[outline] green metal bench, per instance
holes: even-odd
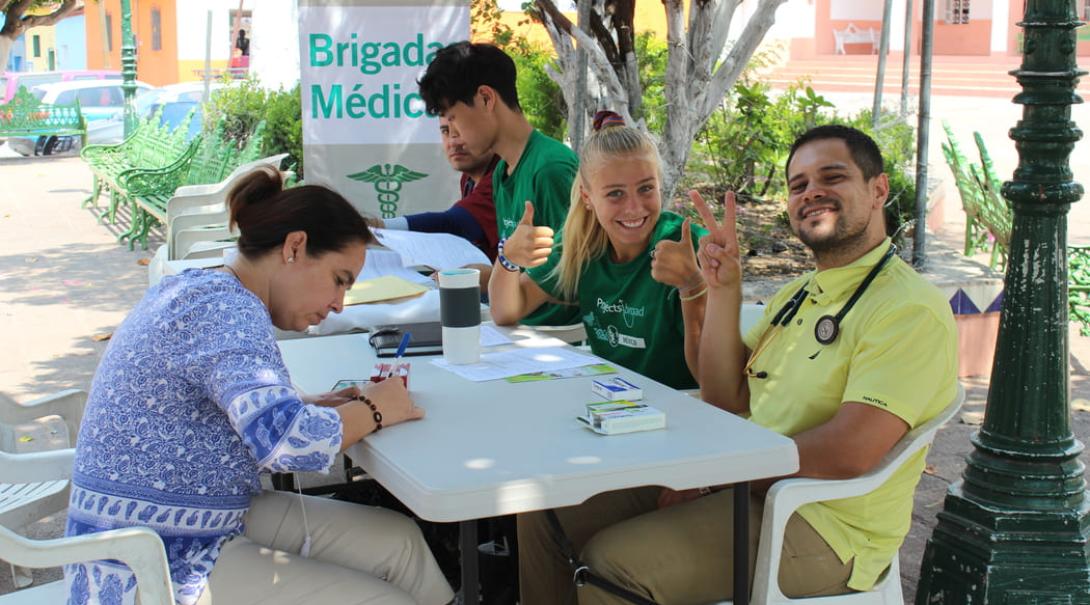
[[[6,104],[0,104],[0,137],[25,136],[29,137],[50,136],[79,136],[82,144],[86,142],[86,121],[81,112],[78,100],[71,105],[55,105],[43,104],[24,87],[20,87],[12,99]]]
[[[132,193],[128,197],[132,204],[133,227],[129,235],[131,247],[137,239],[146,250],[148,232],[155,222],[166,223],[168,203],[177,188],[182,186],[218,183],[227,177],[237,166],[259,159],[262,145],[265,124],[262,120],[241,149],[235,142],[226,139],[223,135],[222,125],[218,126],[214,134],[203,138],[199,147],[188,158],[181,158],[175,163],[160,169],[132,171],[123,177],[123,186]]]
[[[199,144],[199,136],[190,142],[186,140],[190,122],[194,114],[190,113],[177,128],[172,130],[168,125],[162,125],[159,112],[149,118],[138,123],[136,130],[121,143],[110,145],[91,145],[81,149],[81,156],[93,173],[92,193],[82,204],[96,204],[103,190],[110,194],[110,204],[101,217],[115,223],[117,207],[128,196],[120,176],[130,170],[163,168],[176,163],[186,155],[187,150],[191,155]]]
[[[1090,336],[1090,246],[1072,246],[1068,246],[1069,274],[1068,278],[1069,304],[1069,321],[1080,323],[1080,333],[1084,336]]]
[[[978,132],[974,132],[974,138],[981,160],[979,165],[970,163],[963,155],[948,123],[944,122],[943,126],[948,139],[942,146],[944,156],[953,174],[966,216],[965,255],[970,255],[978,251],[991,252],[990,266],[994,269],[1005,267],[1013,223],[1013,213],[1007,201],[1001,196],[1001,182],[996,174],[993,164],[982,137]]]

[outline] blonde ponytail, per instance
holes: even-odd
[[[550,273],[547,278],[555,281],[562,299],[574,302],[578,297],[578,285],[584,269],[589,262],[606,253],[609,242],[608,237],[593,211],[583,199],[583,191],[590,188],[588,177],[595,169],[609,169],[601,164],[616,157],[634,155],[651,157],[659,169],[661,182],[661,168],[657,147],[648,135],[634,128],[626,126],[620,116],[613,112],[598,112],[594,121],[595,131],[586,139],[580,154],[579,168],[572,186],[570,207],[562,232],[562,250],[560,260]]]

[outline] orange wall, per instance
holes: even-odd
[[[175,0],[132,0],[133,31],[137,44],[137,79],[153,85],[162,85],[178,82],[177,31]],[[122,40],[121,35],[120,0],[101,0],[110,15],[113,47],[108,60],[104,57],[103,23],[100,19],[99,5],[92,3],[87,6],[85,13],[88,69],[121,69],[120,51]],[[161,50],[152,50],[151,12],[153,8],[159,8],[161,19]]]
[[[969,23],[954,25],[939,19],[934,23],[934,41],[933,54],[938,55],[990,55],[991,31],[992,23],[991,19],[972,19]]]

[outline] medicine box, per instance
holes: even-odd
[[[666,424],[665,415],[662,411],[647,405],[623,400],[619,401],[591,403],[586,405],[586,415],[578,418],[589,428],[601,434],[610,435],[665,428]]]
[[[610,377],[612,378],[595,379],[592,384],[592,391],[597,395],[608,401],[617,401],[621,400],[634,401],[642,400],[643,396],[642,389],[620,377]]]

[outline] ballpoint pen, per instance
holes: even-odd
[[[403,335],[396,352],[394,362],[390,365],[390,369],[387,378],[391,377],[395,369],[398,365],[398,361],[402,358],[411,339],[411,332],[406,331]]]

